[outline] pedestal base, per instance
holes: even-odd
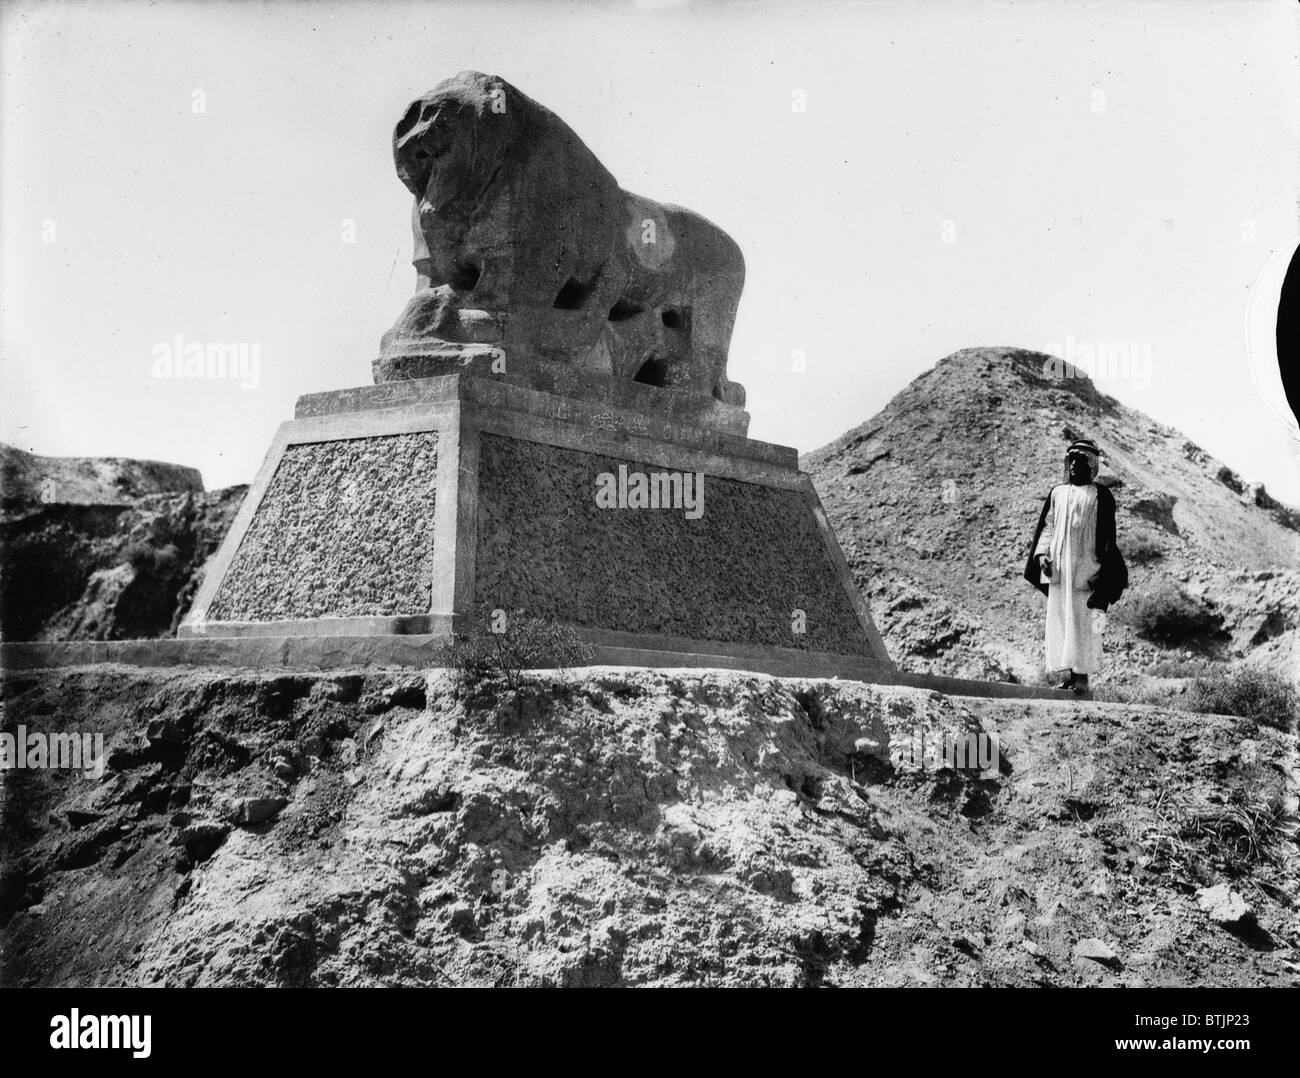
[[[283,424],[183,626],[181,637],[445,636],[488,610],[520,611],[574,627],[609,661],[640,665],[724,665],[773,673],[850,676],[893,666],[860,598],[809,478],[798,472],[796,451],[680,421],[671,392],[657,391],[660,414],[646,414],[644,387],[638,387],[638,409],[459,374],[303,398],[297,419]],[[636,508],[642,482],[660,506]]]

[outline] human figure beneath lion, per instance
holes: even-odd
[[[1100,465],[1100,451],[1093,441],[1079,438],[1068,446],[1065,459],[1065,482],[1054,487],[1045,500],[1032,541],[1024,576],[1047,595],[1045,635],[1045,668],[1049,678],[1056,674],[1055,686],[1087,694],[1090,675],[1099,672],[1101,663],[1101,615],[1119,598],[1127,584],[1127,570],[1116,541],[1116,506],[1109,489],[1096,483]]]

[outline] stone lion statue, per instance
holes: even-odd
[[[417,292],[383,342],[375,370],[376,382],[435,374],[429,358],[463,356],[479,345],[504,357],[508,369],[519,373],[538,359],[558,360],[579,368],[707,395],[743,407],[745,390],[725,377],[728,347],[744,279],[743,254],[729,235],[696,213],[625,192],[584,143],[562,120],[499,77],[462,71],[413,102],[395,128],[393,143],[397,175],[414,196],[413,223]]]

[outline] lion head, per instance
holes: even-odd
[[[394,130],[393,147],[397,176],[417,200],[421,216],[430,218],[425,227],[479,204],[518,133],[524,110],[519,107],[519,92],[499,77],[466,71],[443,81],[411,104]]]

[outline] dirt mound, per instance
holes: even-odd
[[[1102,481],[1117,499],[1119,542],[1130,568],[1130,590],[1108,617],[1106,668],[1100,681],[1132,681],[1150,674],[1193,673],[1213,663],[1246,660],[1300,673],[1300,513],[1281,505],[1175,431],[1101,393],[1083,373],[1040,353],[1008,348],[977,348],[956,352],[916,379],[876,416],[800,462],[811,473],[863,594],[895,660],[908,669],[979,678],[1036,681],[1041,674],[1043,598],[1020,577],[1034,525],[1049,487],[1061,480],[1064,446],[1077,437],[1093,437],[1104,451]]]
[[[6,641],[151,638],[172,635],[196,593],[204,564],[220,544],[242,502],[246,486],[205,493],[197,470],[166,464],[125,460],[36,457],[3,445],[4,506],[0,518],[0,633]]]
[[[592,669],[515,692],[463,686],[443,671],[428,675],[235,675],[213,671],[149,672],[107,668],[11,675],[5,682],[4,730],[103,732],[107,767],[99,779],[44,769],[3,771],[0,981],[21,985],[509,985],[1296,984],[1299,931],[1294,844],[1280,839],[1268,813],[1295,807],[1294,735],[1244,727],[1241,720],[1133,706],[959,699],[916,690],[733,674]],[[964,771],[917,747],[995,732],[999,766]],[[1197,891],[1220,885],[1219,902],[1202,910]]]
[[[5,514],[40,504],[116,505],[127,504],[147,495],[170,493],[201,493],[204,488],[198,469],[163,462],[116,458],[71,458],[34,455],[5,444],[0,444],[0,487]]]

